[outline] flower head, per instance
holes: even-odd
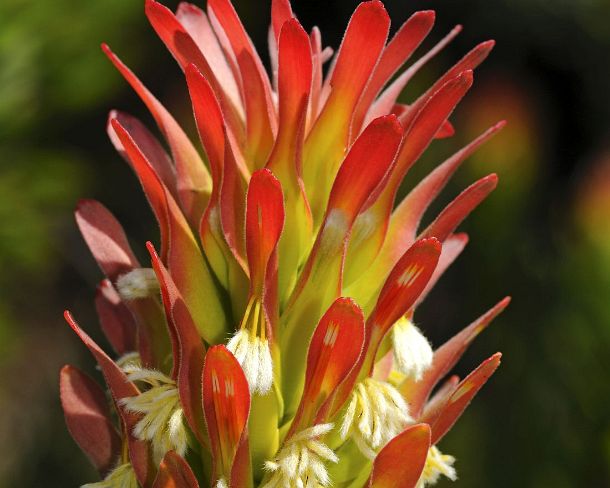
[[[207,11],[183,2],[175,13],[154,0],[145,0],[145,11],[150,23],[183,70],[203,154],[164,106],[105,44],[102,49],[149,110],[167,146],[133,116],[112,110],[106,127],[112,143],[132,167],[159,224],[159,244],[146,243],[151,264],[139,262],[121,225],[102,204],[89,200],[79,203],[75,219],[104,275],[94,302],[113,352],[103,351],[66,312],[68,323],[97,360],[111,396],[111,403],[98,383],[70,366],[61,371],[61,395],[68,428],[105,480],[90,486],[171,486],[232,486],[396,486],[432,485],[441,474],[454,479],[453,457],[441,454],[436,446],[500,363],[500,354],[493,355],[462,381],[453,376],[439,386],[470,343],[509,302],[505,300],[434,351],[414,320],[419,305],[467,244],[468,237],[455,229],[497,186],[497,176],[489,174],[464,190],[427,226],[419,225],[425,212],[463,162],[504,125],[497,124],[435,168],[400,202],[397,198],[404,177],[432,141],[452,136],[451,113],[473,84],[473,72],[494,47],[491,41],[477,45],[408,106],[397,99],[411,78],[461,31],[459,25],[415,63],[408,61],[435,24],[433,11],[414,12],[389,41],[390,19],[380,0],[365,1],[356,8],[337,53],[323,44],[319,29],[304,30],[287,0],[272,0],[269,40],[271,71],[270,76],[229,0],[207,0]]]

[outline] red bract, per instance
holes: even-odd
[[[170,113],[106,45],[101,48],[150,111],[169,150],[138,118],[112,110],[106,128],[112,143],[137,176],[159,226],[158,246],[146,242],[151,265],[139,263],[120,224],[105,207],[94,201],[82,201],[75,212],[78,225],[104,275],[94,302],[115,358],[111,358],[65,313],[69,324],[97,360],[111,394],[109,405],[96,382],[68,365],[61,372],[61,394],[67,425],[76,441],[105,479],[88,487],[168,488],[277,486],[422,487],[443,475],[455,479],[454,457],[442,454],[436,446],[501,362],[496,353],[462,381],[448,374],[470,343],[508,304],[507,298],[435,351],[413,321],[420,303],[466,246],[469,237],[455,229],[498,185],[493,173],[470,185],[422,228],[422,216],[464,161],[505,124],[500,122],[442,163],[399,202],[401,182],[432,141],[450,137],[456,130],[448,119],[473,85],[474,71],[492,50],[493,41],[480,43],[408,106],[397,99],[412,77],[462,30],[459,25],[423,56],[400,71],[433,28],[435,12],[415,12],[389,41],[390,19],[380,0],[365,1],[356,8],[335,57],[316,27],[308,33],[298,21],[288,0],[272,0],[269,34],[270,75],[229,0],[208,0],[207,11],[183,2],[175,13],[154,0],[145,0],[145,15],[183,71],[203,152],[199,151]]]

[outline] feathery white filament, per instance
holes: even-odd
[[[140,356],[138,352],[128,352],[119,357],[115,362],[119,368],[125,370],[125,368],[134,366],[139,367],[141,366],[141,360]]]
[[[133,469],[130,463],[120,464],[109,473],[104,480],[94,483],[89,483],[81,486],[81,488],[138,488],[138,483]]]
[[[137,268],[120,276],[116,282],[116,287],[119,294],[123,300],[130,301],[136,299],[149,297],[159,293],[159,284],[153,269],[149,268]]]
[[[394,325],[392,329],[393,349],[394,353],[395,365],[400,372],[413,379],[418,382],[422,377],[424,372],[431,366],[433,358],[433,351],[431,345],[419,329],[407,318],[401,317]]]
[[[251,334],[248,329],[242,328],[235,333],[226,346],[233,354],[242,367],[252,393],[266,394],[271,388],[273,381],[273,364],[268,342],[267,340]]]
[[[368,457],[373,459],[381,448],[404,429],[408,422],[412,421],[408,414],[408,407],[404,399],[396,389],[388,383],[371,378],[367,378],[356,386],[353,392],[344,417],[340,432],[343,439],[347,438],[350,434],[362,452]]]
[[[215,485],[215,488],[228,488],[228,486],[226,480],[223,478],[219,478]]]
[[[320,424],[303,430],[286,441],[274,460],[265,462],[265,469],[272,474],[269,480],[261,488],[283,488],[287,487],[309,488],[328,487],[331,483],[325,464],[327,462],[337,463],[339,459],[335,453],[323,443],[317,439],[332,430],[334,424]]]
[[[155,457],[158,462],[168,450],[173,450],[182,457],[187,451],[187,432],[184,422],[184,417],[176,384],[173,380],[159,371],[143,368],[129,364],[123,368],[131,382],[145,382],[150,388],[136,396],[123,399],[121,403],[129,412],[144,414],[134,428],[133,435],[142,440],[149,440],[152,444]]]
[[[457,478],[457,474],[453,465],[455,461],[454,456],[443,454],[436,446],[432,446],[429,451],[422,474],[415,488],[423,488],[427,485],[435,485],[442,474],[454,482]]]

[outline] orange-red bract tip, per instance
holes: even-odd
[[[439,240],[433,237],[417,240],[402,256],[390,273],[380,293],[376,306],[369,319],[369,323],[385,332],[403,315],[411,308],[425,287],[432,275],[440,257],[442,246]]]
[[[259,288],[263,286],[263,281],[267,266],[278,243],[283,229],[285,215],[284,215],[283,192],[279,181],[269,169],[262,169],[253,173],[248,186],[246,208],[246,241],[248,261],[251,281],[255,287]]]
[[[406,429],[387,444],[380,452],[374,460],[372,472],[367,486],[371,488],[412,488],[416,486],[424,467],[431,441],[431,433],[430,426],[426,424],[416,424]]]
[[[168,451],[160,463],[158,472],[154,482],[151,488],[199,488],[199,484],[188,463],[180,456],[173,451]]]
[[[291,432],[313,424],[326,422],[326,409],[324,405],[355,365],[361,353],[364,341],[364,315],[359,306],[350,298],[341,297],[336,299],[319,321],[311,340],[308,353],[305,386],[300,405]]]
[[[498,352],[486,360],[480,365],[458,385],[454,392],[449,397],[444,405],[434,412],[434,418],[429,419],[423,418],[422,420],[430,423],[432,432],[431,441],[434,444],[438,443],[443,436],[448,432],[461,415],[473,398],[493,374],[500,365],[502,354]]]
[[[250,409],[250,396],[248,384],[240,365],[231,352],[223,345],[211,346],[206,355],[202,376],[202,398],[205,417],[211,444],[213,460],[213,478],[217,479],[222,476],[229,477],[233,463],[246,428]]]

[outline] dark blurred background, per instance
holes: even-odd
[[[476,341],[457,369],[461,376],[498,349],[504,353],[503,366],[439,447],[458,458],[459,487],[610,487],[610,90],[610,0],[494,0],[412,1],[387,0],[394,30],[415,10],[436,9],[438,22],[426,46],[439,39],[456,23],[464,24],[464,32],[419,74],[403,95],[405,103],[413,99],[476,43],[493,37],[498,43],[491,57],[475,74],[475,86],[453,116],[456,136],[436,143],[407,178],[407,188],[443,158],[501,118],[510,124],[462,168],[436,209],[477,178],[493,170],[500,175],[500,188],[462,227],[472,238],[465,252],[420,310],[417,320],[436,346],[508,293],[515,299],[507,311]],[[115,106],[155,124],[97,47],[105,40],[191,131],[193,126],[181,72],[145,20],[141,0],[54,1],[4,0],[0,1],[0,381],[0,486],[41,487],[71,487],[96,479],[92,469],[67,434],[57,398],[57,374],[62,364],[72,362],[95,374],[93,362],[62,321],[61,310],[71,308],[87,330],[99,338],[92,300],[96,283],[101,277],[76,230],[71,212],[79,198],[94,197],[104,202],[122,220],[139,252],[145,240],[157,237],[154,222],[133,176],[105,138],[106,113]],[[293,7],[306,29],[319,24],[326,44],[337,47],[356,0],[293,0]],[[235,6],[264,57],[269,1],[241,1]]]

